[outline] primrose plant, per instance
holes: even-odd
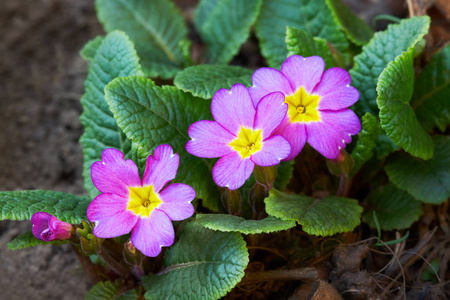
[[[93,285],[86,299],[219,299],[231,292],[233,297],[245,297],[245,289],[267,280],[298,280],[298,271],[306,264],[291,256],[302,251],[298,241],[317,236],[334,236],[334,240],[344,242],[343,233],[356,230],[361,221],[378,230],[406,229],[422,215],[422,203],[440,204],[449,197],[450,138],[444,135],[450,122],[448,95],[449,91],[450,47],[445,47],[435,54],[416,79],[415,72],[423,67],[418,64],[430,23],[428,16],[405,19],[376,34],[338,0],[305,0],[199,1],[192,18],[186,19],[170,0],[96,0],[97,15],[107,33],[88,42],[80,52],[89,67],[82,99],[84,132],[80,140],[83,147],[83,173],[86,196],[43,190],[0,192],[2,219],[31,220],[32,228],[7,244],[11,250],[46,244],[71,244]],[[236,55],[254,31],[268,67],[251,68],[229,64]],[[187,23],[191,23],[202,40],[194,43],[188,39]],[[321,277],[315,268],[301,279],[311,284]],[[331,251],[312,247],[307,253]],[[436,174],[441,174],[440,184],[435,181]]]

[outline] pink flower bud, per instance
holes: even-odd
[[[46,242],[56,240],[62,240],[70,238],[71,233],[72,229],[72,225],[68,223],[60,221],[56,217],[49,214],[45,212],[37,212],[31,217],[31,221],[33,225],[32,232],[35,237]]]

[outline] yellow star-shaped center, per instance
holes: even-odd
[[[288,113],[290,122],[293,123],[297,122],[300,123],[315,122],[320,121],[320,116],[317,108],[320,100],[320,96],[307,93],[302,86],[295,94],[291,95],[285,97],[285,101],[288,105]]]
[[[162,202],[159,197],[159,196],[154,190],[153,184],[148,186],[140,187],[129,187],[130,194],[128,204],[127,209],[138,215],[142,217],[149,217],[151,212]]]
[[[236,139],[229,143],[233,150],[237,151],[243,159],[250,157],[253,154],[261,150],[262,146],[262,141],[261,130],[254,130],[241,126],[240,130]]]

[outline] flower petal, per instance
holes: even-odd
[[[32,227],[32,232],[34,236],[38,239],[41,239],[41,235],[44,230],[49,228],[49,227],[48,223],[52,215],[49,214],[45,212],[37,212],[32,215],[31,220],[33,226]]]
[[[125,211],[117,213],[109,217],[98,220],[96,220],[96,224],[93,231],[94,235],[100,238],[111,238],[120,236],[128,233],[132,230],[139,218],[139,217],[129,210],[125,210]]]
[[[320,96],[320,100],[318,106],[318,110],[339,110],[352,106],[359,98],[359,93],[356,88],[350,86],[351,78],[349,74],[346,70],[337,67],[333,67],[325,71],[320,82],[312,93]]]
[[[294,93],[294,91],[288,79],[284,74],[279,71],[275,69],[266,67],[258,69],[254,72],[252,76],[252,80],[253,86],[248,89],[250,93],[255,107],[263,97],[273,92],[281,92],[285,95],[290,95]]]
[[[93,222],[98,221],[102,219],[109,218],[114,215],[121,212],[125,211],[127,207],[129,199],[118,195],[112,194],[99,194],[89,205],[87,211],[87,216],[89,221]]]
[[[251,175],[254,168],[254,163],[248,158],[243,160],[241,157],[236,151],[219,159],[213,168],[212,172],[214,181],[218,186],[225,187],[229,188],[230,190],[234,190],[242,186],[245,182]]]
[[[224,156],[232,152],[233,150],[228,144],[236,138],[236,137],[218,123],[213,121],[204,120],[193,123],[189,128],[188,133],[192,140],[188,141],[185,147],[188,153],[199,157],[212,158]]]
[[[351,136],[359,133],[361,129],[361,123],[358,117],[352,110],[348,109],[337,111],[321,111],[320,116],[322,120],[332,126],[336,131],[340,132],[345,143],[350,143],[352,139]]]
[[[220,89],[214,94],[211,105],[211,111],[214,118],[218,123],[233,134],[237,136],[237,135],[242,125],[247,128],[252,128],[255,114],[256,111],[247,88],[241,84],[234,84],[230,90],[224,89]]]
[[[175,155],[171,146],[166,144],[162,144],[155,148],[153,156],[151,155],[147,158],[147,162],[146,167],[143,178],[143,186],[150,185],[154,185],[154,191],[158,193],[162,189],[166,183],[175,178],[179,164],[179,156],[176,152]]]
[[[280,124],[283,120],[287,113],[288,105],[284,102],[285,100],[284,94],[280,92],[275,92],[269,94],[261,99],[256,109],[256,112],[254,129],[262,129],[262,136],[263,140],[269,137],[273,132]]]
[[[276,135],[264,141],[263,140],[263,145],[262,149],[251,156],[251,160],[257,165],[262,166],[273,166],[279,164],[280,160],[284,159],[290,155],[291,151],[291,147],[287,140],[283,137],[279,135]]]
[[[186,219],[193,215],[194,211],[194,207],[190,202],[195,198],[196,194],[194,189],[188,185],[180,183],[174,183],[176,184],[171,184],[164,188],[164,189],[159,195],[162,203],[158,205],[157,209],[165,212],[165,213],[171,220],[178,221]]]
[[[307,137],[305,129],[305,124],[296,122],[297,123],[291,123],[288,116],[282,122],[282,124],[275,130],[274,135],[280,135],[284,137],[289,143],[291,147],[291,153],[282,161],[286,161],[294,159],[302,150],[306,142]]]
[[[94,163],[91,168],[91,175],[93,183],[100,192],[121,195],[125,197],[129,196],[129,191],[128,187],[133,186],[131,187],[141,186],[141,183],[137,167],[132,160],[124,160],[124,156],[123,153],[115,149],[109,148],[102,151],[102,161]]]
[[[293,92],[296,92],[300,87],[304,87],[307,93],[312,93],[313,89],[321,79],[324,70],[325,64],[323,59],[318,56],[304,57],[297,55],[293,55],[288,57],[281,67],[281,72],[287,77],[291,84],[293,88]]]
[[[48,222],[49,227],[52,231],[56,231],[61,230],[69,232],[72,228],[72,225],[68,223],[61,221],[54,216],[51,216],[51,217]]]
[[[60,229],[53,231],[52,234],[47,236],[48,241],[56,240],[60,240],[69,239],[71,235],[72,234],[68,231],[64,229]]]
[[[307,140],[309,144],[325,157],[329,159],[335,159],[339,154],[341,149],[345,148],[346,144],[351,142],[351,135],[357,134],[361,128],[361,124],[355,113],[349,109],[345,109],[340,111],[321,111],[320,114],[321,122],[314,122],[308,123],[306,128],[307,134]]]
[[[173,244],[175,235],[172,223],[169,218],[164,212],[154,209],[149,217],[140,218],[133,230],[131,236],[131,240],[134,246],[141,251],[145,256],[156,257],[161,251],[161,246],[169,246]]]

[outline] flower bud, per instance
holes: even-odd
[[[38,239],[48,242],[48,241],[69,239],[71,235],[73,228],[71,224],[58,220],[56,217],[45,212],[37,212],[31,217],[31,221],[33,225],[32,232],[34,236]]]

